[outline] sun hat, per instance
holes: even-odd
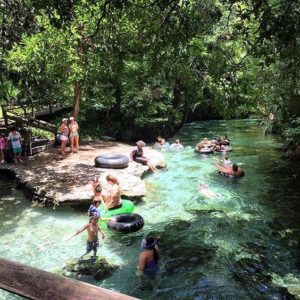
[[[63,122],[68,121],[68,119],[67,118],[63,118],[62,121]]]
[[[75,119],[72,115],[69,119],[70,121],[75,120]]]
[[[144,141],[140,140],[136,142],[136,145],[139,147],[144,147],[146,144]]]

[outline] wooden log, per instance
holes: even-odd
[[[0,288],[30,299],[43,300],[71,300],[75,299],[86,300],[102,299],[115,300],[133,300],[138,298],[132,297],[79,281],[67,278],[45,271],[30,267],[25,265],[0,258]]]
[[[7,114],[7,118],[14,121],[29,125],[30,126],[38,128],[49,132],[56,133],[58,129],[57,128],[55,125],[41,120],[39,120],[32,118],[27,118],[19,116],[11,115],[12,114]]]

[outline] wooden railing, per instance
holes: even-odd
[[[22,264],[14,262],[1,258],[0,259],[0,288],[30,299],[43,300],[48,300],[52,299],[59,300],[94,300],[98,299],[109,300],[133,300],[138,298],[132,297],[112,291],[89,284],[79,281],[67,278],[45,271],[41,270]]]

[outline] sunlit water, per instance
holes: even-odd
[[[299,236],[300,192],[298,182],[300,174],[298,164],[281,159],[278,142],[272,137],[264,137],[254,120],[235,120],[231,121],[212,121],[188,124],[176,135],[185,146],[193,146],[180,151],[174,152],[162,151],[168,163],[168,168],[155,175],[148,175],[145,179],[149,196],[136,205],[136,211],[145,218],[145,226],[142,231],[128,235],[107,232],[107,239],[102,244],[99,251],[106,259],[122,267],[111,276],[99,282],[85,276],[81,279],[97,285],[144,299],[286,299],[285,292],[278,284],[284,285],[285,277],[291,277],[295,280],[299,279]],[[69,208],[32,208],[13,181],[0,179],[0,256],[45,270],[52,271],[61,269],[65,263],[80,256],[85,250],[86,234],[82,233],[68,242],[63,241],[78,228],[87,223],[86,211],[76,210]],[[219,136],[225,133],[229,134],[234,150],[230,155],[231,160],[240,164],[247,174],[243,179],[232,179],[219,176],[216,172],[215,159],[222,158],[222,154],[200,155],[193,152],[194,146],[201,138]],[[135,271],[142,237],[151,231],[161,236],[161,265],[160,272],[155,280],[142,280],[136,276]],[[213,199],[206,198],[197,191],[198,183],[206,183],[216,195]],[[16,296],[0,291],[0,299],[16,299]]]

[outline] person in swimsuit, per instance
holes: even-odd
[[[157,168],[151,163],[150,159],[145,157],[144,155],[143,148],[146,144],[141,140],[136,143],[137,147],[137,149],[133,150],[130,155],[131,160],[144,165],[147,165],[152,172],[154,173],[158,172]]]
[[[98,232],[99,233],[100,232],[102,236],[102,239],[105,239],[105,235],[98,223],[98,216],[92,216],[90,219],[90,223],[77,230],[74,234],[70,236],[67,240],[68,241],[75,236],[79,234],[85,230],[87,230],[88,235],[86,249],[86,253],[81,256],[80,259],[84,256],[86,255],[93,250],[94,254],[94,258],[96,258],[97,250],[99,246]]]
[[[79,136],[78,132],[79,128],[78,123],[76,122],[74,117],[70,117],[69,119],[70,123],[69,122],[70,139],[71,149],[72,153],[77,153],[79,149]]]
[[[110,187],[105,196],[105,208],[108,210],[117,208],[121,207],[122,203],[121,197],[122,191],[118,179],[112,175],[108,175],[107,177],[106,175],[106,180]]]
[[[61,150],[60,148],[61,155],[66,155],[66,147],[68,140],[69,131],[68,124],[68,119],[63,117],[61,125],[59,129],[59,138],[61,142]]]
[[[221,166],[217,166],[218,168],[219,173],[223,173],[236,177],[243,177],[245,174],[245,172],[239,168],[237,164],[233,163],[232,166],[226,166],[228,167]]]
[[[176,139],[174,144],[173,142],[170,146],[171,149],[183,149],[184,148],[182,144],[181,144],[179,139]]]
[[[158,263],[159,258],[157,242],[153,236],[148,236],[144,242],[143,240],[142,247],[143,251],[140,255],[139,258],[139,262],[137,266],[137,270],[140,275],[143,271],[143,274],[153,277],[155,276],[159,268]]]

